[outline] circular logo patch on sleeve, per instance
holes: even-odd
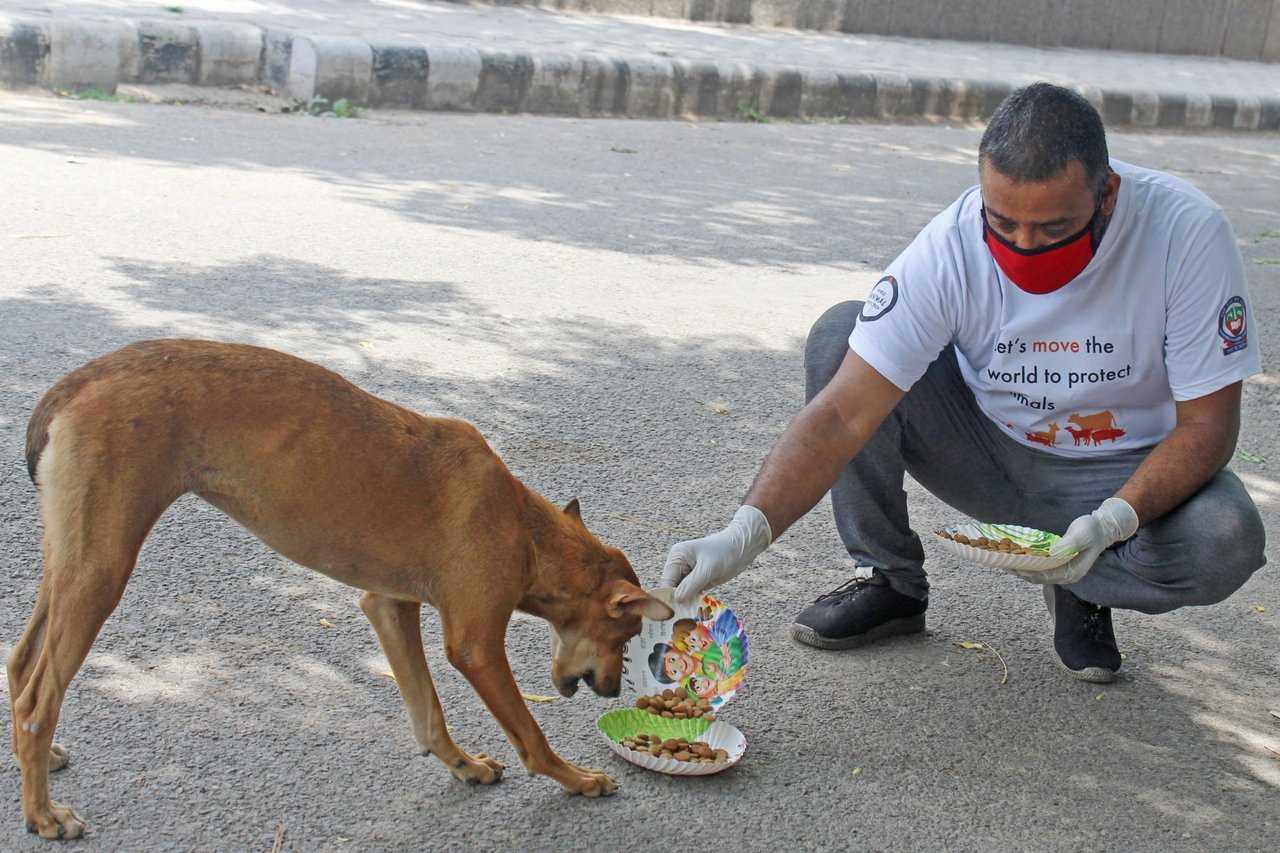
[[[898,283],[894,277],[886,275],[876,283],[864,303],[859,316],[859,320],[869,322],[884,316],[895,306],[898,299]]]
[[[1218,321],[1218,327],[1222,342],[1222,353],[1226,355],[1247,348],[1246,311],[1243,299],[1239,296],[1231,296],[1220,310]]]

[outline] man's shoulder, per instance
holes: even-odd
[[[980,187],[973,186],[963,192],[947,207],[936,214],[918,233],[915,242],[918,246],[922,243],[936,247],[942,244],[963,239],[965,235],[973,232],[975,226],[980,227],[980,213],[982,205]]]
[[[1121,193],[1127,192],[1136,198],[1139,209],[1152,205],[1163,207],[1173,205],[1193,210],[1200,210],[1206,213],[1221,213],[1221,207],[1202,191],[1186,180],[1170,172],[1143,167],[1117,160],[1113,158],[1111,162],[1112,169],[1121,177]]]
[[[935,223],[940,221],[953,226],[966,219],[979,217],[982,205],[981,187],[977,184],[965,190],[944,210],[935,217]]]

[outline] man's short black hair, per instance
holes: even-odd
[[[1016,90],[1000,104],[990,120],[979,146],[979,163],[985,163],[1013,182],[1043,182],[1059,174],[1075,159],[1081,163],[1096,191],[1101,194],[1111,171],[1103,123],[1098,111],[1080,94],[1062,87],[1041,82]]]

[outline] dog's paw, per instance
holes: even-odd
[[[50,749],[50,756],[49,771],[53,772],[61,770],[69,765],[69,753],[67,749],[59,744],[53,743]]]
[[[27,822],[27,830],[46,839],[71,839],[80,838],[83,834],[86,824],[70,807],[51,802],[48,811],[34,816],[28,815]]]
[[[473,756],[463,755],[458,761],[449,768],[455,778],[468,784],[492,784],[500,780],[504,770],[504,765],[481,752]]]
[[[569,780],[563,784],[569,792],[593,798],[612,795],[617,789],[617,783],[603,771],[570,765],[572,774]]]

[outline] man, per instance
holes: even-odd
[[[822,648],[853,648],[886,636],[922,631],[928,600],[923,547],[908,522],[903,472],[951,506],[977,520],[1017,524],[1063,534],[1050,555],[1079,554],[1058,569],[1018,574],[1042,586],[1054,623],[1054,646],[1062,666],[1078,680],[1110,683],[1121,665],[1110,608],[1156,613],[1225,600],[1265,563],[1262,519],[1238,478],[1225,469],[1238,437],[1242,380],[1261,370],[1241,257],[1224,212],[1198,190],[1170,175],[1109,160],[1101,117],[1082,96],[1039,82],[1009,95],[993,116],[979,146],[979,182],[925,228],[888,269],[865,303],[838,304],[816,322],[806,344],[807,403],[769,452],[733,522],[722,532],[672,546],[662,578],[684,601],[735,576],[830,490],[838,531],[856,567],[853,580],[820,597],[797,616],[791,632],[798,641]]]

